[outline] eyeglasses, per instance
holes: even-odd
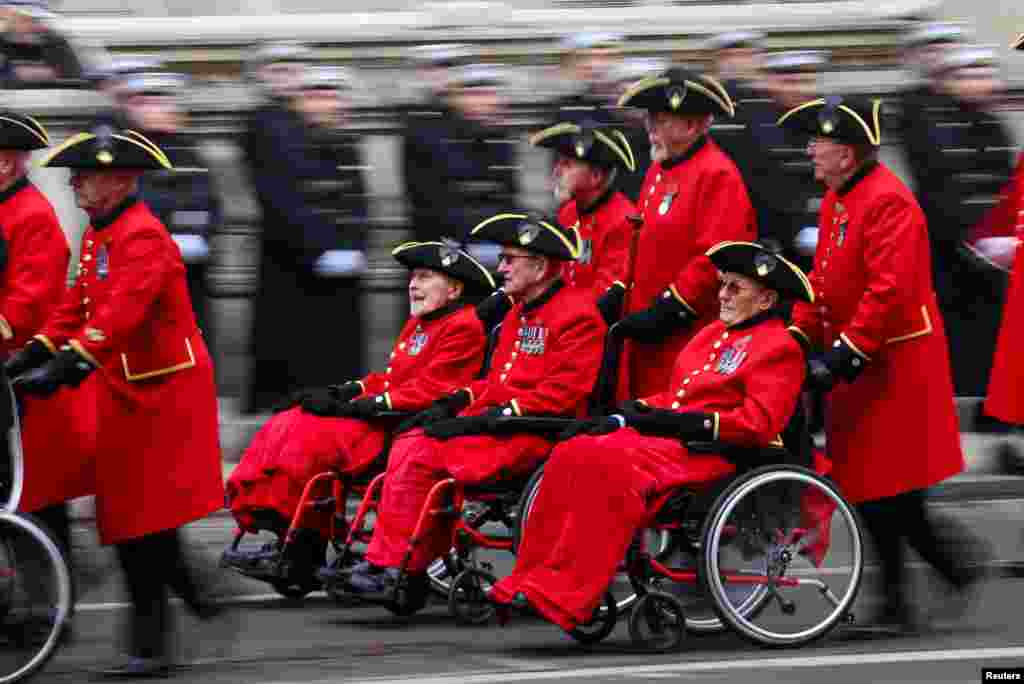
[[[735,296],[739,296],[755,290],[755,288],[749,286],[741,285],[740,282],[732,280],[721,280],[719,284],[719,291],[724,292],[728,295]]]
[[[512,255],[503,253],[498,255],[498,264],[500,265],[504,263],[507,264],[511,264],[517,259],[536,259],[537,257],[533,255]]]

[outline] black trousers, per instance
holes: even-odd
[[[168,589],[173,590],[184,602],[187,608],[195,614],[202,615],[208,610],[194,577],[185,560],[178,529],[171,529],[121,543],[115,546],[124,574],[126,585],[132,605],[132,614],[129,626],[130,655],[147,658],[165,657],[170,629],[170,616],[168,600]]]
[[[875,542],[882,564],[886,596],[886,612],[905,615],[910,611],[905,597],[904,541],[956,588],[963,588],[972,578],[969,570],[962,558],[978,547],[970,535],[951,519],[928,513],[925,506],[926,496],[924,490],[916,490],[899,495],[856,505],[868,532]]]

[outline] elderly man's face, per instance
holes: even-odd
[[[544,279],[544,275],[548,262],[542,257],[519,248],[506,246],[502,248],[498,264],[498,270],[504,277],[504,290],[511,297],[521,296]]]
[[[710,123],[710,116],[678,115],[665,112],[648,113],[645,119],[646,128],[651,147],[651,159],[656,162],[660,162],[682,153],[691,144],[705,132],[706,124]]]
[[[123,198],[139,174],[129,171],[74,170],[71,175],[70,184],[75,194],[76,202],[78,206],[91,216],[101,216]]]
[[[462,284],[456,280],[441,272],[425,268],[417,268],[412,271],[408,287],[410,303],[410,316],[422,316],[438,310],[458,299],[462,292],[463,288]]]
[[[604,176],[588,163],[565,155],[559,155],[552,172],[555,198],[560,204],[577,196],[581,192],[590,192],[599,187]]]
[[[720,274],[719,302],[720,306],[720,320],[727,326],[731,327],[747,320],[754,316],[770,309],[777,303],[778,295],[751,278],[735,273],[727,273]]]

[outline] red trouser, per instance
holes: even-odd
[[[365,558],[376,566],[399,567],[409,545],[409,541],[430,490],[437,482],[450,477],[463,484],[477,484],[504,478],[521,476],[533,470],[550,451],[551,443],[542,437],[531,435],[491,436],[487,435],[465,436],[442,441],[427,437],[421,429],[402,434],[394,441],[389,457],[386,477],[373,535]],[[447,516],[434,516],[427,519],[428,525],[406,569],[410,573],[424,572],[430,563],[451,548],[453,520]]]
[[[629,427],[604,436],[581,436],[556,446],[545,467],[542,484],[526,526],[513,573],[493,587],[492,596],[500,602],[510,602],[518,591],[524,593],[531,604],[546,618],[568,631],[590,618],[612,580],[635,533],[655,511],[650,510],[657,496],[685,483],[714,481],[735,471],[734,466],[718,456],[690,454],[678,440],[644,436]]]

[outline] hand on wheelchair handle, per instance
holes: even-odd
[[[33,339],[20,349],[11,354],[4,364],[4,368],[8,377],[13,379],[31,369],[40,367],[55,356],[41,341]]]
[[[606,324],[610,326],[620,319],[622,315],[622,311],[626,289],[622,283],[617,282],[612,284],[598,300],[596,304]]]
[[[821,392],[828,392],[832,390],[836,383],[836,378],[831,369],[825,361],[819,358],[813,358],[808,360],[807,367],[807,381],[810,387]]]
[[[674,296],[669,289],[656,298],[650,307],[624,317],[615,324],[617,334],[622,337],[648,343],[656,343],[689,326],[694,318],[689,312]]]
[[[383,395],[376,395],[378,396],[364,398],[346,402],[339,405],[336,415],[340,417],[346,417],[362,419],[369,419],[376,415],[383,410],[387,410],[387,405]]]

